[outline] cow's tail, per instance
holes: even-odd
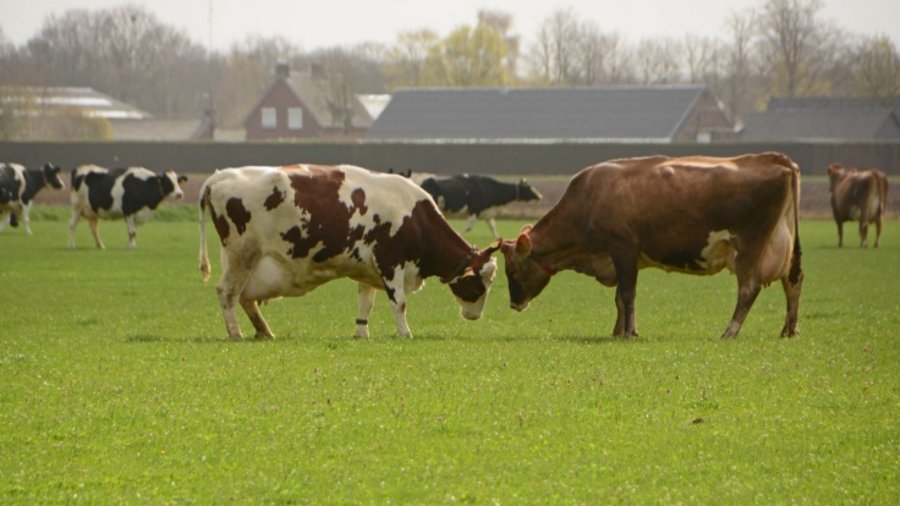
[[[885,215],[887,203],[888,183],[887,176],[882,171],[878,171],[878,188],[880,200],[880,204],[879,215],[883,218]]]
[[[792,192],[794,228],[794,244],[788,280],[792,285],[798,284],[802,278],[801,257],[802,253],[799,235],[799,213],[801,186],[799,166],[791,160],[785,156],[792,171],[791,188]]]
[[[208,186],[209,180],[201,188],[200,193],[198,218],[199,232],[199,241],[200,245],[199,252],[199,264],[202,282],[207,282],[211,273],[210,265],[208,257],[207,244],[205,230],[205,211],[209,201],[210,193]]]

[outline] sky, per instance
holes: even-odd
[[[726,37],[725,22],[732,13],[740,13],[754,7],[760,10],[764,0],[566,0],[557,3],[532,0],[444,0],[439,2],[423,0],[68,0],[0,0],[0,26],[7,40],[19,46],[38,33],[47,15],[74,9],[96,10],[127,4],[138,5],[155,14],[163,23],[185,31],[196,43],[222,51],[250,35],[283,36],[306,51],[335,46],[350,46],[365,42],[393,43],[398,33],[427,28],[444,37],[461,25],[475,25],[479,9],[498,10],[512,15],[512,33],[518,35],[526,46],[531,43],[538,26],[558,8],[571,7],[579,17],[595,21],[603,32],[616,32],[632,43],[647,38],[673,37],[677,39],[689,34],[719,37]],[[824,0],[822,18],[855,35],[888,35],[900,48],[900,0]]]

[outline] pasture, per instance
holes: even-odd
[[[196,208],[167,206],[137,232],[138,250],[128,251],[124,222],[101,223],[106,252],[95,250],[85,222],[78,228],[78,250],[66,250],[66,210],[42,208],[33,212],[33,238],[8,228],[0,236],[0,502],[6,504],[64,503],[489,504],[723,503],[898,504],[900,492],[900,221],[888,220],[880,249],[859,250],[854,226],[840,250],[831,220],[804,220],[801,225],[805,279],[798,339],[778,339],[785,312],[781,286],[764,289],[736,341],[718,340],[733,310],[737,280],[732,276],[694,277],[647,269],[639,275],[637,305],[638,339],[608,338],[615,319],[613,291],[575,272],[560,273],[524,314],[509,310],[505,278],[500,274],[481,321],[463,321],[451,293],[434,278],[408,302],[413,340],[398,339],[385,294],[379,293],[370,323],[371,340],[353,340],[357,285],[347,280],[333,282],[302,298],[275,300],[262,309],[278,339],[271,341],[228,342],[213,285],[219,274],[216,233],[207,227],[214,276],[208,285],[199,281]],[[466,238],[482,246],[490,242],[486,227],[479,223]],[[497,222],[502,235],[512,238],[523,222]]]

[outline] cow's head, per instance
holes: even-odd
[[[846,168],[839,163],[835,163],[830,165],[827,169],[830,185],[830,191],[833,192],[836,184],[849,175],[857,172],[857,169],[853,168]]]
[[[517,200],[526,201],[530,201],[532,200],[539,201],[542,199],[542,195],[523,178],[517,183]]]
[[[463,317],[470,320],[478,319],[483,312],[489,290],[496,276],[497,264],[495,259],[491,255],[499,248],[499,244],[495,244],[472,255],[468,263],[463,269],[462,273],[449,281],[448,285],[461,306],[460,312]]]
[[[42,169],[42,173],[45,183],[51,187],[57,189],[63,189],[65,186],[64,181],[59,177],[61,170],[61,168],[52,164],[53,163],[47,162]]]
[[[184,195],[182,190],[180,187],[180,183],[187,181],[187,176],[178,176],[175,171],[170,170],[156,176],[159,178],[164,197],[170,195],[176,199],[181,199]]]
[[[532,257],[532,243],[529,235],[531,227],[526,225],[516,240],[501,241],[501,249],[505,259],[505,270],[508,280],[511,307],[519,311],[524,310],[533,299],[545,288],[554,272],[552,268],[538,259]]]

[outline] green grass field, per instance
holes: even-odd
[[[509,310],[505,279],[500,276],[481,321],[463,321],[450,291],[434,279],[410,299],[409,320],[415,340],[398,339],[385,295],[380,292],[371,321],[371,340],[355,340],[356,285],[338,280],[304,297],[274,301],[262,308],[278,340],[228,342],[213,286],[219,274],[214,231],[208,230],[214,281],[203,285],[197,267],[197,232],[193,209],[170,210],[138,230],[138,250],[128,251],[124,222],[100,225],[108,251],[94,250],[85,222],[79,230],[77,251],[66,250],[65,210],[36,212],[33,238],[8,228],[0,237],[0,504],[78,503],[453,504],[749,504],[900,504],[900,221],[889,221],[879,249],[838,248],[832,222],[807,220],[800,225],[806,279],[801,303],[800,338],[778,339],[785,311],[780,284],[764,290],[736,341],[718,340],[733,310],[737,283],[733,276],[696,277],[645,269],[639,277],[637,307],[639,339],[610,339],[615,316],[613,291],[575,273],[560,273],[524,314]],[[468,238],[481,245],[488,244],[487,228],[480,223]],[[501,222],[501,232],[511,237],[522,223]],[[846,237],[855,245],[855,228]]]

